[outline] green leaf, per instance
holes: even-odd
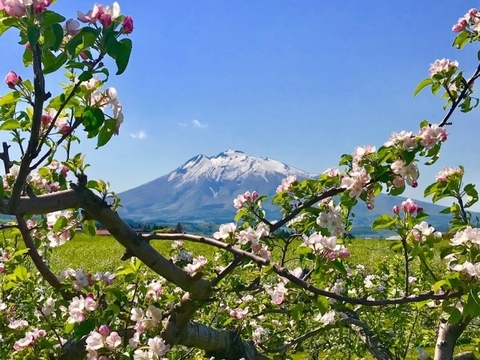
[[[75,326],[75,325],[74,321],[73,323],[66,323],[65,326],[65,333],[68,334],[72,332]]]
[[[96,234],[96,227],[94,221],[86,221],[82,224],[83,232],[93,238]]]
[[[467,195],[467,202],[465,205],[466,208],[470,207],[477,202],[478,202],[478,193],[476,189],[474,184],[467,184],[464,188],[464,190]]]
[[[107,41],[107,53],[115,60],[117,67],[117,71],[116,75],[120,75],[124,72],[128,64],[131,53],[132,47],[132,41],[126,38],[119,41],[113,36]]]
[[[0,124],[0,130],[12,130],[20,128],[21,126],[20,122],[16,120],[11,119],[4,122]]]
[[[24,266],[20,265],[19,265],[15,268],[14,273],[14,274],[19,280],[24,281],[28,279],[28,271]]]
[[[448,320],[450,324],[457,324],[462,318],[462,314],[459,309],[455,308],[451,308],[451,310],[446,312],[449,312],[450,316]]]
[[[33,48],[37,44],[40,37],[40,30],[37,26],[33,25],[29,25],[27,29],[27,37],[31,47]]]
[[[54,233],[58,233],[59,231],[63,229],[67,226],[68,222],[65,216],[60,216],[56,221],[52,229]]]
[[[41,22],[44,28],[46,28],[54,24],[57,24],[65,21],[67,19],[66,18],[59,14],[55,12],[49,10],[45,10],[41,13],[40,18]]]
[[[465,31],[463,31],[454,39],[453,46],[459,49],[462,49],[466,44],[469,40],[470,36],[469,32]]]
[[[98,108],[88,107],[84,110],[84,111],[82,115],[83,123],[85,131],[90,132],[90,131],[94,131],[98,129],[104,124],[105,120],[105,116],[102,110]]]
[[[116,126],[116,121],[112,119],[108,119],[110,120],[105,121],[104,125],[101,129],[98,136],[97,143],[97,148],[98,148],[105,145],[111,138],[115,132]]]
[[[78,80],[82,81],[86,81],[90,80],[93,76],[91,72],[89,71],[84,71],[78,78]]]
[[[42,61],[44,65],[44,69],[43,70],[44,74],[48,74],[54,72],[60,68],[61,66],[65,64],[68,59],[67,55],[64,51],[57,56],[53,55],[50,51],[48,51],[44,53],[42,57]]]
[[[303,316],[304,305],[301,303],[297,305],[291,310],[291,312],[292,318],[297,321],[299,321]]]
[[[25,49],[22,58],[23,65],[26,67],[31,65],[33,62],[33,55],[32,51],[25,47]]]
[[[63,29],[61,25],[59,24],[53,24],[53,25],[45,29],[43,34],[44,38],[44,42],[43,47],[45,49],[49,49],[54,51],[58,51],[63,39]]]
[[[66,46],[67,52],[73,57],[77,57],[81,52],[94,44],[98,34],[97,30],[89,27],[83,27],[80,32],[70,39]]]
[[[427,79],[422,80],[417,86],[414,91],[413,95],[414,97],[423,89],[427,86],[431,85],[433,82],[434,81],[430,78],[425,78]]]
[[[19,18],[9,17],[5,17],[7,18],[1,18],[0,21],[0,36],[6,31],[12,27],[17,27],[19,20]]]
[[[386,228],[390,228],[394,226],[397,220],[397,219],[387,214],[383,214],[373,221],[372,226],[372,230],[376,230]]]
[[[229,324],[234,321],[234,318],[233,317],[229,317],[223,324],[223,326],[225,326]]]
[[[437,281],[432,287],[432,289],[435,293],[436,292],[443,286],[447,286],[446,287],[448,290],[450,287],[450,282],[447,280],[439,280],[441,281]]]
[[[2,106],[8,104],[15,103],[19,101],[19,93],[18,91],[14,91],[9,93],[8,93],[2,97],[0,97],[0,106]]]

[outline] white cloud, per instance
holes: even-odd
[[[201,123],[200,121],[195,119],[196,120],[192,120],[192,123],[194,127],[199,128],[205,128],[209,125]]]
[[[134,133],[130,134],[131,137],[137,139],[145,139],[147,135],[146,135],[145,131],[142,130],[137,133],[135,135]]]

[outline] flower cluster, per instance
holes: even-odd
[[[458,19],[457,23],[453,25],[452,30],[453,32],[458,33],[468,29],[468,28],[477,33],[480,29],[480,18],[476,15],[478,14],[478,10],[476,8],[472,8],[462,17]]]
[[[431,66],[429,70],[430,77],[434,77],[435,75],[440,74],[444,75],[453,69],[457,69],[459,65],[458,61],[453,61],[443,58],[445,59],[437,59]]]
[[[117,91],[115,88],[111,87],[106,90],[102,92],[97,89],[102,85],[101,81],[95,78],[93,78],[84,84],[84,85],[87,90],[92,92],[88,100],[87,105],[97,108],[100,108],[104,113],[108,106],[110,106],[112,113],[112,118],[116,120],[116,129],[115,131],[118,136],[120,125],[124,122],[123,107],[119,101]]]
[[[14,343],[14,350],[19,351],[20,351],[28,347],[33,347],[35,344],[37,339],[46,336],[46,331],[42,329],[34,329],[34,330],[26,332],[24,338],[19,339],[19,340]]]
[[[343,223],[342,225],[341,209],[339,205],[335,206],[335,205],[332,199],[325,199],[328,201],[321,201],[320,206],[322,211],[319,215],[316,220],[317,225],[328,230],[330,234],[334,234],[340,237],[344,232]]]
[[[243,194],[238,195],[237,198],[233,200],[234,206],[237,209],[241,209],[247,203],[254,201],[260,196],[258,194],[255,190],[251,193],[248,191]]]
[[[57,231],[54,230],[55,225],[60,218],[64,218],[67,224],[69,220],[73,220],[73,212],[69,211],[59,211],[47,214],[46,218],[49,231],[46,238],[50,241],[50,247],[54,247],[63,245],[66,242],[70,240],[72,235],[71,228],[75,226],[75,222],[70,221],[70,225],[64,227]]]
[[[68,268],[60,272],[59,281],[64,282],[69,279],[72,279],[72,286],[74,290],[81,291],[84,287],[93,285],[95,282],[103,281],[106,286],[111,285],[115,279],[115,274],[108,272],[98,272],[94,274],[86,274],[82,268],[75,270],[71,268]]]
[[[270,259],[270,252],[265,244],[260,243],[261,238],[269,236],[269,231],[266,225],[260,222],[255,229],[249,227],[245,229],[240,231],[236,236],[238,243],[242,245],[247,244],[251,244],[251,248],[254,253],[255,254],[266,259]]]
[[[106,6],[98,4],[95,4],[92,10],[89,11],[85,14],[79,11],[78,11],[77,15],[78,20],[82,22],[82,23],[95,24],[98,22],[105,27],[111,26],[114,20],[120,16],[120,7],[118,2],[114,2],[112,6]],[[130,34],[133,30],[133,20],[130,16],[126,16],[123,22],[122,27],[122,33],[126,34]]]
[[[339,257],[342,258],[347,258],[350,256],[350,252],[348,250],[344,245],[338,244],[336,236],[324,236],[320,233],[314,233],[309,236],[303,235],[303,245],[311,248],[316,255],[322,256],[330,260],[333,260]]]
[[[276,192],[277,194],[283,191],[287,191],[290,190],[290,189],[293,184],[297,179],[295,175],[290,175],[283,179],[282,180],[281,184],[277,187]]]
[[[51,0],[0,0],[0,10],[4,10],[9,16],[16,17],[21,17],[27,15],[27,7],[33,7],[33,11],[35,14],[39,14],[49,6],[51,5]]]
[[[417,241],[425,242],[429,236],[433,234],[434,238],[441,238],[442,236],[441,232],[436,232],[434,227],[430,226],[426,221],[422,221],[421,223],[415,225],[411,231],[411,235],[412,235],[414,240]]]
[[[78,297],[74,297],[71,301],[68,307],[68,314],[69,316],[67,320],[68,323],[81,323],[86,320],[87,312],[92,312],[97,309],[98,305],[96,301],[94,300],[93,295],[89,293],[85,298],[81,295]]]
[[[399,215],[400,211],[400,209],[404,211],[404,213],[412,214],[416,212],[419,213],[423,211],[423,208],[416,203],[416,202],[409,198],[408,199],[402,202],[400,208],[397,204],[392,208],[392,212],[397,215]]]
[[[451,178],[458,174],[459,175],[463,175],[464,171],[460,168],[448,167],[444,167],[441,171],[437,173],[436,178],[436,182],[446,182]]]
[[[89,335],[86,339],[86,344],[85,348],[88,353],[87,357],[90,359],[95,359],[99,357],[97,350],[104,348],[108,349],[113,351],[121,345],[122,339],[116,331],[111,332],[109,327],[106,325],[101,325],[97,331],[91,331]]]

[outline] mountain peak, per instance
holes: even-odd
[[[225,150],[227,151],[222,152],[216,156],[214,157],[230,157],[236,155],[245,155],[245,153],[243,151],[231,149]]]

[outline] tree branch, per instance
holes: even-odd
[[[296,277],[292,274],[287,269],[274,266],[273,271],[279,275],[286,278],[304,289],[309,291],[315,294],[331,298],[344,303],[369,306],[371,307],[409,303],[414,303],[429,300],[443,300],[453,298],[459,298],[463,293],[460,291],[450,292],[446,292],[442,294],[437,294],[432,291],[417,295],[408,297],[396,298],[377,300],[369,300],[365,298],[352,298],[345,296],[339,295],[335,293],[319,289]]]

